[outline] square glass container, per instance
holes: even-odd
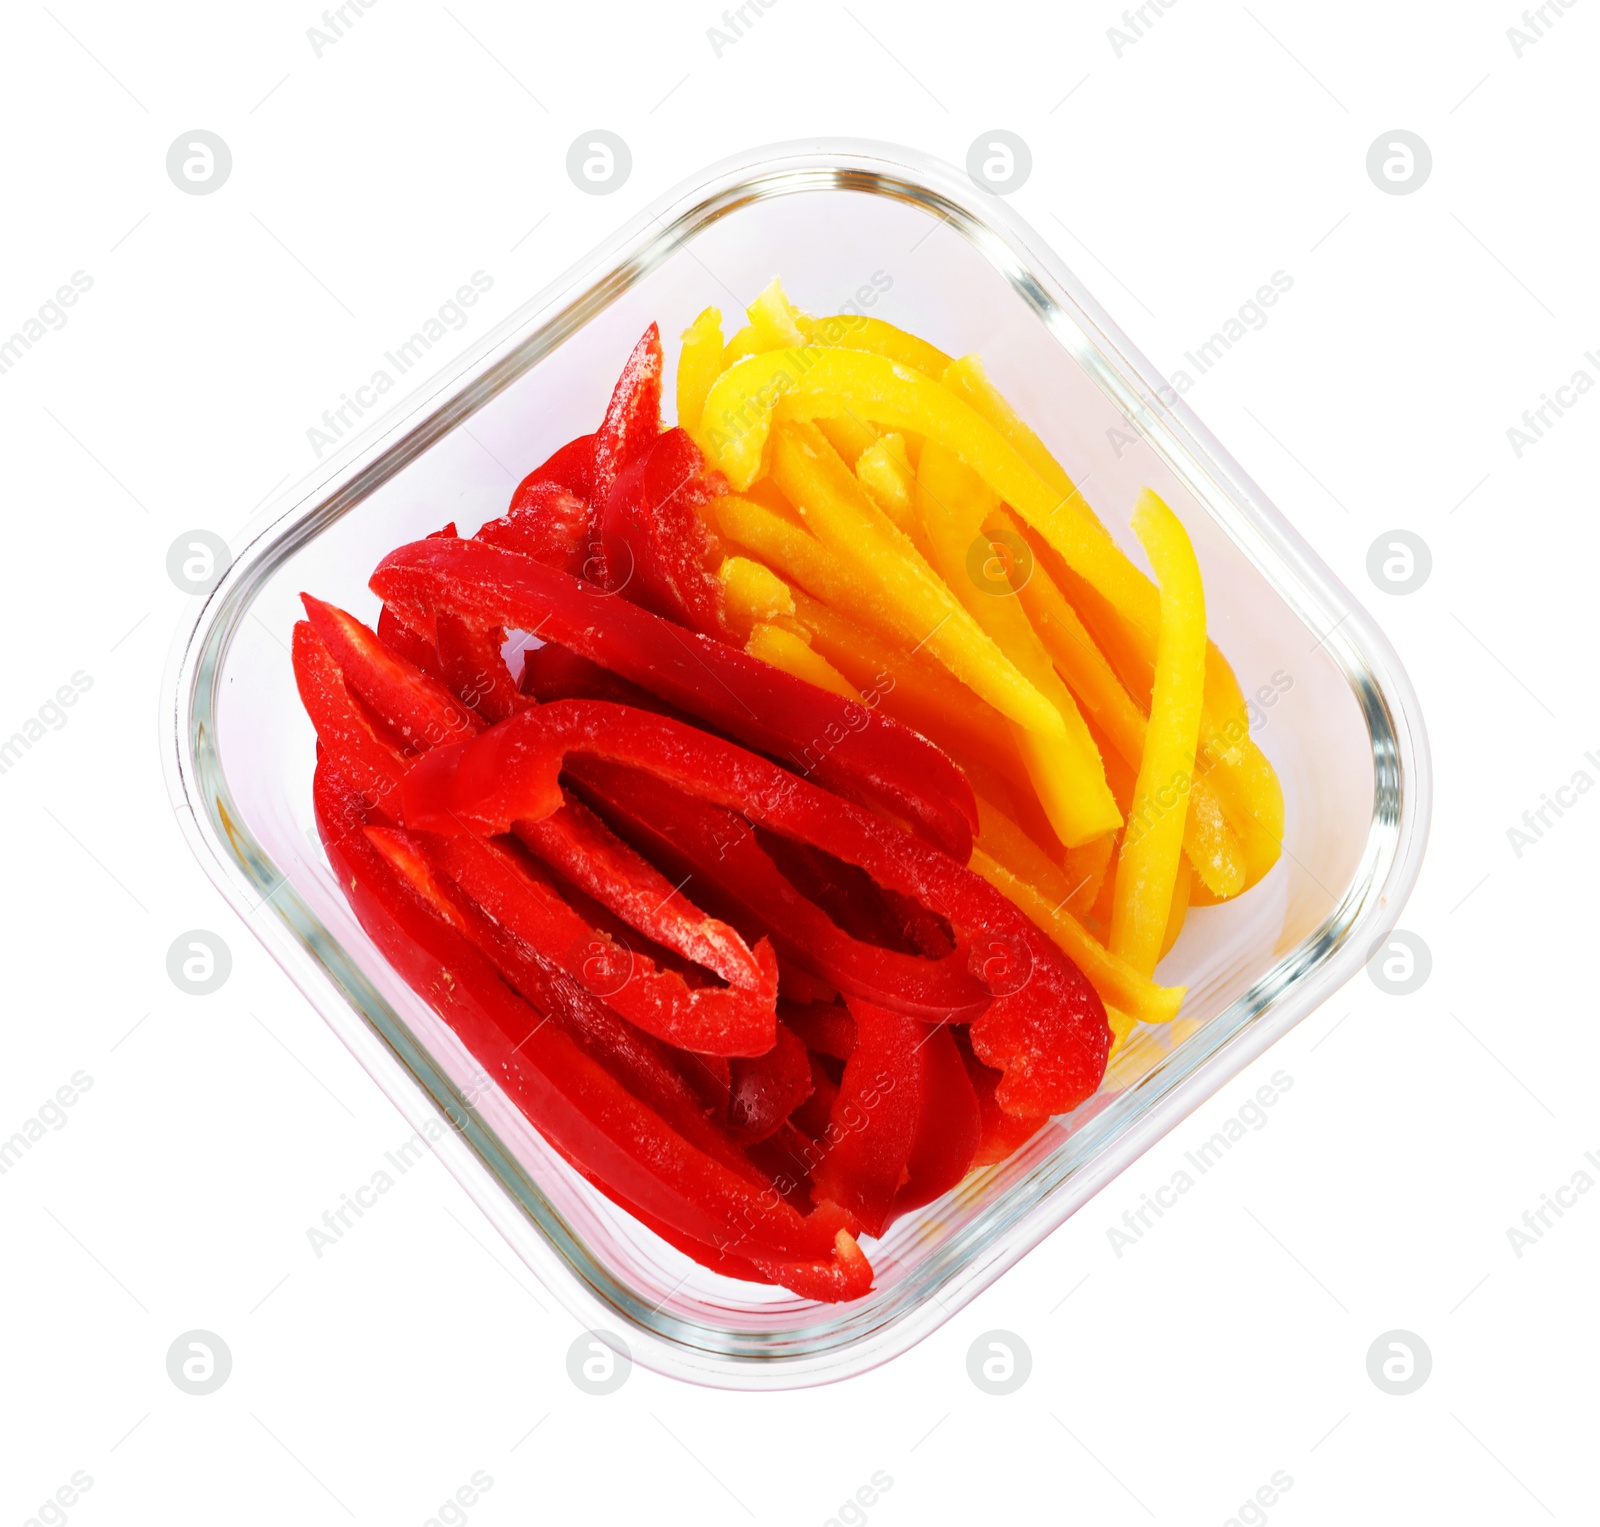
[[[890,146],[821,141],[765,149],[716,166],[643,213],[560,282],[519,309],[469,355],[366,430],[252,521],[229,568],[178,635],[169,666],[163,750],[176,813],[206,871],[415,1127],[446,1115],[439,1153],[531,1269],[580,1321],[654,1369],[730,1388],[782,1388],[837,1379],[887,1360],[941,1324],[1359,969],[1395,921],[1420,867],[1430,806],[1428,751],[1414,694],[1391,649],[1359,607],[1033,230],[958,171]],[[304,589],[375,620],[366,580],[382,554],[455,518],[465,535],[504,509],[515,482],[565,440],[595,427],[623,358],[652,319],[668,339],[670,400],[677,332],[710,303],[729,325],[775,274],[810,312],[869,311],[958,354],[979,351],[993,380],[1050,446],[1116,537],[1142,562],[1127,522],[1139,488],[1153,486],[1189,528],[1206,580],[1211,632],[1240,676],[1258,741],[1281,775],[1287,808],[1282,860],[1260,885],[1232,904],[1195,910],[1159,978],[1190,987],[1180,1025],[1140,1032],[1100,1093],[1001,1166],[984,1169],[868,1246],[878,1277],[869,1297],[836,1307],[706,1273],[574,1175],[474,1063],[447,1026],[388,966],[350,912],[321,851],[310,812],[314,733],[298,702],[287,647]]]

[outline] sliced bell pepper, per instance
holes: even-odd
[[[925,648],[962,682],[1011,719],[1045,737],[1061,738],[1065,733],[1057,710],[1014,665],[922,558],[908,538],[899,533],[870,502],[852,473],[814,426],[780,425],[772,432],[772,478],[823,544],[857,569],[860,576],[880,589],[895,613],[902,636]]]
[[[781,1022],[777,1025],[775,1039],[759,1056],[735,1058],[731,1063],[729,1125],[736,1134],[752,1143],[764,1140],[774,1134],[794,1110],[802,1105],[812,1092],[811,1066],[806,1046],[796,1033]]]
[[[398,788],[409,766],[405,757],[378,734],[373,723],[346,685],[339,668],[325,642],[308,621],[300,621],[293,628],[291,650],[297,689],[323,749],[343,760],[343,767],[369,807],[381,809],[384,820],[392,820],[396,808]]]
[[[701,425],[701,445],[739,493],[761,472],[774,420],[802,421],[852,412],[889,428],[913,431],[952,450],[1056,550],[1074,572],[1108,604],[1142,661],[1153,662],[1160,607],[1155,589],[1112,540],[1075,487],[1064,493],[1030,463],[994,424],[951,390],[882,356],[815,345],[748,357],[722,374],[708,396]],[[1208,648],[1208,668],[1214,670],[1210,704],[1203,716],[1202,746],[1218,768],[1217,788],[1251,859],[1247,885],[1277,853],[1282,831],[1281,787],[1239,721],[1242,711],[1231,698],[1238,693],[1220,653]]]
[[[1065,846],[1075,847],[1115,830],[1122,820],[1106,783],[1103,764],[1076,704],[1019,601],[1009,592],[1010,582],[1002,571],[1000,594],[973,578],[968,563],[988,506],[973,473],[944,448],[931,441],[923,449],[917,476],[917,505],[930,542],[936,570],[997,647],[1048,703],[1058,723],[1054,733],[1011,721],[1014,739],[1053,830]]]
[[[712,971],[752,997],[755,1010],[766,1009],[757,1038],[766,1042],[754,1051],[728,1051],[715,1044],[691,1044],[686,1047],[713,1053],[760,1053],[771,1041],[777,972],[770,948],[748,946],[731,927],[705,914],[580,803],[563,796],[556,810],[542,813],[543,803],[530,798],[530,812],[507,824],[542,859],[632,927],[689,960]]]
[[[510,990],[489,960],[400,877],[366,837],[359,797],[327,757],[319,763],[314,786],[318,823],[330,860],[363,926],[395,969],[442,1014],[466,1047],[559,1152],[618,1198],[636,1205],[692,1240],[771,1265],[774,1281],[783,1282],[785,1266],[795,1262],[809,1291],[824,1268],[838,1273],[837,1298],[858,1297],[870,1284],[870,1271],[849,1233],[850,1216],[828,1203],[803,1217],[769,1189],[762,1189],[690,1144],[579,1046],[561,1023],[544,1020],[549,1011],[592,1004],[594,999],[561,971],[548,972],[536,1006]]]
[[[739,739],[789,760],[830,790],[895,815],[964,861],[977,815],[966,779],[947,757],[926,740],[871,710],[815,688],[724,644],[680,628],[626,601],[612,599],[600,618],[591,586],[525,558],[469,542],[423,542],[400,548],[383,559],[371,583],[380,598],[406,606],[420,622],[441,608],[485,624],[500,622],[528,631],[537,630]]]
[[[747,641],[756,625],[768,623],[778,618],[793,619],[795,612],[794,601],[787,585],[764,564],[742,556],[725,556],[717,573],[723,589],[723,614],[728,627],[737,638]]]
[[[917,1123],[906,1164],[906,1177],[894,1196],[891,1218],[930,1203],[958,1185],[971,1167],[983,1136],[980,1104],[950,1026],[943,1025],[925,1032],[919,1039],[914,1055],[918,1111]]]
[[[1110,941],[1110,950],[1147,975],[1155,968],[1169,919],[1195,765],[1205,674],[1205,601],[1200,572],[1189,538],[1174,514],[1153,492],[1143,491],[1131,519],[1155,569],[1160,588],[1161,620],[1149,725],[1126,830],[1119,855]]]
[[[760,623],[753,628],[744,648],[749,654],[806,682],[851,701],[860,702],[861,692],[841,674],[805,640],[790,630],[773,624]]]
[[[506,515],[483,524],[474,539],[524,554],[579,576],[592,557],[592,507],[588,499],[560,482],[526,480],[519,488]]]
[[[433,750],[414,766],[401,788],[406,825],[430,831],[496,833],[517,821],[551,814],[562,802],[557,777],[570,752],[631,767],[698,799],[743,815],[750,823],[814,846],[863,870],[885,890],[907,895],[950,924],[972,974],[991,999],[970,1025],[978,1056],[1006,1071],[997,1096],[1010,1112],[1066,1111],[1086,1099],[1098,1084],[1110,1039],[1100,998],[1079,970],[1007,899],[964,865],[892,825],[743,748],[660,715],[597,701],[565,701],[536,707],[467,742]]]
[[[345,683],[408,748],[416,751],[478,732],[483,724],[446,687],[393,653],[374,632],[344,611],[304,593],[301,597],[310,621],[338,665]]]
[[[812,1002],[808,1003],[780,1002],[780,1010],[786,1023],[799,1034],[809,1049],[817,1053],[843,1061],[848,1059],[856,1043],[855,1023],[847,1007],[837,1003]]]
[[[981,1012],[989,996],[959,956],[924,959],[862,938],[841,927],[782,872],[745,817],[710,802],[696,799],[642,769],[625,768],[593,758],[573,758],[567,769],[578,786],[605,814],[610,823],[655,860],[690,878],[697,902],[737,925],[749,938],[769,937],[781,955],[780,994],[792,994],[798,972],[879,1004],[932,1021],[970,1017]]]
[[[508,849],[488,840],[463,835],[439,840],[429,851],[430,861],[516,940],[560,965],[635,1026],[666,1043],[690,1051],[723,1056],[759,1056],[774,1044],[777,963],[759,949],[746,953],[744,985],[690,987],[676,970],[660,969],[648,955],[594,927],[570,905],[558,886]]]
[[[1157,986],[1149,977],[1099,943],[1065,907],[1053,904],[1033,886],[978,848],[972,855],[972,869],[1022,910],[1036,925],[1047,932],[1089,980],[1104,1001],[1152,1023],[1166,1022],[1177,1015],[1187,988]]]
[[[1020,1116],[1007,1113],[1000,1108],[995,1095],[1002,1074],[978,1060],[974,1054],[967,1033],[956,1028],[954,1038],[979,1107],[980,1121],[980,1140],[971,1164],[974,1169],[997,1164],[1012,1155],[1050,1123],[1049,1116]]]
[[[592,580],[669,620],[710,635],[724,635],[721,586],[714,572],[721,555],[699,509],[728,490],[720,474],[708,469],[704,458],[686,431],[676,427],[656,436],[617,476],[600,514],[600,534],[605,550],[604,575]]]
[[[1136,771],[1144,750],[1146,719],[1043,564],[1037,559],[1019,593],[1025,611],[1059,672],[1124,761]],[[1185,831],[1185,851],[1204,882],[1223,899],[1238,895],[1245,883],[1244,848],[1228,822],[1210,780],[1196,774]],[[1014,537],[1023,535],[1020,527],[1002,510],[993,527]]]
[[[848,1211],[868,1235],[880,1236],[887,1225],[896,1194],[902,1186],[921,1118],[917,1083],[918,1047],[929,1032],[917,1020],[855,999],[847,999],[857,1030],[857,1043],[847,1063],[831,1113],[826,1153],[812,1175],[819,1192]]]
[[[723,343],[720,310],[708,306],[683,333],[676,384],[676,408],[679,425],[692,433],[698,425],[706,396],[723,367]]]
[[[935,379],[941,378],[952,359],[932,344],[883,320],[862,314],[841,314],[805,320],[800,326],[807,342],[815,345],[840,347],[875,353]]]
[[[452,870],[508,856],[488,841],[462,836],[451,840],[370,825],[365,835],[392,868],[434,911],[476,945],[496,966],[506,983],[537,1005],[548,984],[549,965],[541,958],[546,950],[524,938],[525,917],[514,927],[503,924],[495,907],[480,901]],[[762,1182],[762,1176],[743,1154],[735,1137],[713,1125],[666,1049],[600,1002],[557,1004],[546,1016],[562,1025],[583,1050],[606,1067],[629,1091],[656,1111],[681,1135],[749,1181]],[[555,961],[574,975],[566,960]]]
[[[653,322],[641,337],[622,370],[600,426],[593,438],[593,471],[591,497],[598,513],[604,514],[606,502],[621,471],[651,446],[661,429],[662,374],[664,359],[658,326]]]

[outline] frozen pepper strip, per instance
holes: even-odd
[[[751,937],[768,936],[781,954],[786,982],[797,969],[834,988],[930,1022],[976,1017],[990,996],[957,952],[931,959],[909,955],[846,930],[784,874],[745,818],[717,804],[696,799],[642,769],[626,768],[594,758],[573,758],[567,768],[576,785],[629,841],[675,873],[690,876],[697,898]]]
[[[920,1118],[918,1049],[927,1032],[919,1021],[851,998],[847,1003],[856,1025],[857,1042],[849,1059],[830,1116],[832,1145],[814,1173],[818,1190],[850,1212],[868,1235],[880,1236],[888,1222],[893,1201],[905,1175]]]
[[[537,1003],[546,988],[550,963],[543,942],[522,936],[529,930],[527,917],[514,908],[511,924],[500,917],[507,899],[492,892],[489,901],[477,896],[468,881],[482,887],[484,865],[497,880],[496,860],[509,867],[513,875],[521,873],[508,851],[492,842],[463,835],[449,839],[369,825],[365,836],[392,867],[431,908],[483,951],[514,990]],[[713,1123],[673,1062],[671,1050],[618,1015],[606,1001],[559,1005],[550,1013],[584,1050],[695,1145],[751,1181],[761,1179],[733,1136]],[[585,976],[565,958],[554,962],[583,982]],[[611,976],[619,975],[614,958],[603,959]]]
[[[1130,1012],[1148,1023],[1166,1022],[1177,1015],[1187,989],[1161,987],[1100,944],[1073,915],[979,847],[973,853],[971,867],[1011,901],[1049,935],[1083,972],[1105,1003]]]
[[[384,558],[372,581],[380,598],[407,606],[419,622],[441,608],[485,624],[498,623],[541,633],[746,742],[789,760],[829,789],[907,820],[931,840],[964,861],[977,818],[969,785],[954,764],[929,742],[885,717],[780,672],[742,652],[677,626],[621,599],[599,600],[592,586],[523,557],[468,542],[423,541],[398,549]]]
[[[563,967],[632,1024],[668,1044],[699,1053],[731,1056],[762,1055],[774,1044],[778,969],[769,948],[744,951],[749,973],[743,985],[690,987],[676,971],[659,969],[649,957],[595,929],[570,906],[554,883],[517,859],[510,850],[490,841],[464,835],[438,840],[428,851],[442,872],[515,939]]]
[[[327,758],[318,766],[314,790],[318,827],[334,868],[365,930],[397,971],[441,1013],[469,1051],[560,1153],[608,1190],[700,1243],[775,1263],[848,1263],[854,1272],[840,1298],[864,1293],[867,1281],[838,1239],[851,1223],[842,1210],[824,1204],[807,1217],[694,1147],[580,1047],[561,1021],[546,1022],[547,1016],[597,1000],[560,970],[547,971],[536,1003],[511,991],[490,961],[406,883],[366,837],[359,799]]]
[[[1036,560],[1018,594],[1024,609],[1055,665],[1095,722],[1130,768],[1137,769],[1145,747],[1146,716],[1128,692],[1045,567]],[[1196,774],[1185,830],[1184,850],[1205,884],[1222,900],[1236,895],[1244,888],[1245,869],[1243,847],[1228,821],[1210,779]],[[1014,538],[1021,534],[1014,521],[1002,511],[990,526]]]
[[[1213,774],[1218,797],[1227,801],[1232,829],[1242,841],[1246,862],[1245,885],[1254,884],[1279,855],[1283,824],[1282,793],[1274,772],[1249,737],[1242,695],[1228,662],[1214,643],[1208,643],[1205,705],[1202,716],[1200,774]],[[1085,514],[1093,515],[1065,471],[989,380],[977,356],[967,356],[950,364],[942,383],[995,427],[1051,489],[1063,499],[1072,498]],[[1108,621],[1134,650],[1130,655],[1143,675],[1142,690],[1148,693],[1154,656],[1156,605],[1146,579],[1138,616],[1108,605],[1104,611]]]
[[[404,756],[376,733],[373,722],[346,685],[338,665],[324,641],[308,621],[297,622],[292,633],[292,660],[298,691],[322,749],[343,760],[344,769],[369,806],[381,809],[386,820],[394,814],[398,788],[409,766]]]
[[[952,450],[1028,523],[1108,605],[1145,661],[1153,661],[1160,610],[1155,589],[1105,531],[1075,487],[1068,493],[1051,484],[988,419],[946,387],[878,355],[812,346],[753,356],[726,371],[709,394],[701,426],[702,446],[740,492],[761,472],[774,420],[805,420],[852,412],[887,427],[917,433]],[[1213,693],[1203,721],[1202,746],[1219,767],[1218,789],[1237,832],[1258,827],[1249,878],[1253,879],[1271,862],[1282,833],[1282,789],[1239,721],[1238,689],[1219,653],[1212,653]]]
[[[753,824],[813,846],[863,870],[884,890],[908,896],[951,925],[972,973],[991,996],[990,1004],[972,1022],[972,1040],[979,1057],[1005,1070],[999,1101],[1013,1113],[1066,1111],[1081,1102],[1098,1086],[1110,1037],[1100,999],[1079,970],[1007,899],[962,864],[879,818],[734,744],[657,714],[598,701],[562,701],[529,710],[471,741],[432,751],[415,765],[401,788],[406,824],[426,831],[500,833],[512,822],[550,814],[562,803],[558,777],[569,752],[600,759],[652,774],[686,794],[744,815]]]
[[[713,306],[702,311],[682,336],[676,388],[676,406],[679,425],[692,433],[698,425],[706,396],[722,368],[723,343],[720,311]]]
[[[1017,668],[916,551],[869,500],[859,482],[813,426],[780,424],[772,433],[772,478],[823,544],[883,589],[898,611],[901,630],[1004,715],[1044,737],[1060,738],[1065,734],[1059,712]]]
[[[776,969],[769,952],[753,951],[733,929],[701,912],[649,863],[614,835],[586,807],[563,796],[557,810],[546,812],[536,808],[512,823],[518,837],[542,859],[634,929],[741,988],[775,1000]]]
[[[1012,722],[1013,737],[1051,825],[1063,844],[1073,848],[1120,827],[1121,818],[1106,782],[1103,765],[1077,706],[1002,570],[991,572],[981,584],[968,567],[984,514],[981,487],[967,467],[932,440],[924,448],[918,470],[916,502],[932,546],[935,568],[1002,652],[1050,704],[1060,725],[1054,734]],[[997,577],[1002,593],[992,590]]]
[[[1187,534],[1169,508],[1152,491],[1142,492],[1131,521],[1149,555],[1160,587],[1161,619],[1149,727],[1118,864],[1110,943],[1111,950],[1146,975],[1154,971],[1171,911],[1194,768],[1204,681],[1205,645],[1205,603],[1199,568]]]

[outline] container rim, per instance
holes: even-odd
[[[622,1322],[633,1356],[656,1370],[734,1389],[784,1388],[836,1380],[887,1361],[939,1326],[1352,976],[1395,923],[1420,871],[1431,811],[1430,753],[1417,699],[1397,656],[1369,616],[1034,230],[956,168],[896,145],[825,138],[772,145],[725,159],[664,194],[449,365],[248,519],[238,553],[211,592],[195,600],[174,638],[163,681],[162,762],[179,827],[214,884],[414,1126],[444,1113],[452,1125],[438,1153],[505,1236],[580,1323],[604,1336],[607,1323]],[[216,745],[218,678],[252,601],[279,565],[543,359],[702,229],[754,202],[817,190],[847,190],[921,206],[969,240],[1091,375],[1208,513],[1313,632],[1349,683],[1371,737],[1374,774],[1371,828],[1355,875],[1324,922],[1209,1022],[1015,1183],[889,1294],[822,1310],[825,1317],[776,1341],[671,1315],[634,1294],[602,1265],[440,1069],[259,844],[235,806]]]

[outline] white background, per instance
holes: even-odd
[[[1518,858],[1506,831],[1600,747],[1593,681],[1595,395],[1517,459],[1505,431],[1600,348],[1593,270],[1597,7],[1578,3],[1517,57],[1513,3],[1177,3],[1117,57],[1112,3],[935,9],[903,0],[779,1],[717,57],[711,3],[525,8],[483,0],[382,0],[318,58],[311,5],[58,4],[7,9],[0,335],[21,324],[78,269],[94,287],[0,382],[4,620],[0,734],[9,735],[79,669],[94,686],[0,782],[7,932],[0,1135],[19,1127],[77,1070],[94,1084],[0,1184],[0,1524],[24,1522],[79,1469],[94,1483],[65,1514],[72,1523],[423,1522],[479,1469],[493,1479],[466,1519],[823,1523],[880,1469],[894,1481],[864,1516],[876,1526],[998,1518],[1223,1524],[1279,1469],[1294,1482],[1260,1517],[1275,1523],[1594,1521],[1597,1193],[1518,1259],[1505,1232],[1600,1149],[1590,945],[1600,799],[1588,796]],[[478,268],[495,286],[451,345],[462,348],[659,193],[729,151],[819,132],[901,141],[961,164],[977,134],[1003,126],[1032,145],[1033,176],[1014,198],[1158,365],[1170,370],[1278,268],[1295,287],[1188,400],[1389,631],[1423,698],[1438,788],[1430,856],[1404,920],[1434,951],[1432,979],[1402,1000],[1359,978],[935,1336],[873,1375],[819,1390],[750,1399],[635,1373],[613,1397],[579,1394],[563,1366],[576,1329],[435,1161],[412,1173],[328,1256],[314,1258],[305,1232],[409,1130],[207,882],[175,828],[157,760],[162,666],[187,604],[164,570],[180,531],[235,532],[274,487],[314,465],[305,429]],[[1280,1067],[1295,1083],[1270,1120],[1120,1261],[1106,1230]],[[191,927],[220,931],[234,954],[232,979],[210,998],[179,994],[164,970],[168,944]],[[182,196],[164,172],[169,143],[196,126],[225,138],[235,167],[217,195]],[[598,126],[632,145],[632,178],[611,196],[580,195],[564,171],[568,144]],[[1435,168],[1415,195],[1381,195],[1364,170],[1373,138],[1399,126],[1423,135]],[[967,1347],[993,1327],[1021,1334],[1034,1355],[1028,1385],[1000,1400],[968,1382]],[[165,1374],[168,1344],[193,1327],[224,1336],[235,1368],[212,1396],[182,1394]],[[1392,1327],[1421,1334],[1435,1359],[1427,1385],[1397,1399],[1368,1380],[1367,1347]],[[1429,543],[1433,577],[1407,598],[1372,587],[1366,549],[1395,526]]]

